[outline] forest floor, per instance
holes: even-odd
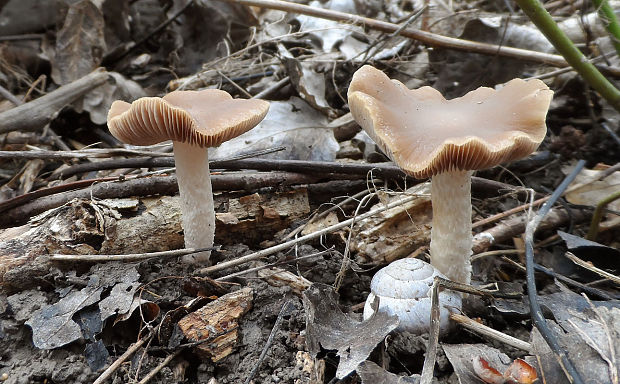
[[[533,370],[540,383],[569,383],[565,368],[589,382],[618,384],[620,373],[620,199],[620,114],[563,61],[541,32],[511,2],[335,0],[280,4],[280,10],[233,1],[177,0],[92,0],[66,1],[0,0],[0,381],[10,383],[418,383],[425,364],[430,364],[435,383],[531,383]],[[432,85],[449,100],[481,87],[495,87],[515,78],[540,78],[555,93],[547,117],[547,135],[537,151],[521,159],[475,172],[472,184],[474,245],[472,285],[482,290],[464,296],[461,319],[442,331],[436,353],[426,353],[435,335],[394,332],[395,319],[382,314],[362,322],[362,313],[374,273],[394,260],[413,257],[428,261],[432,212],[429,181],[410,178],[391,162],[352,118],[346,94],[354,73],[365,64],[374,66],[411,89]],[[209,264],[187,264],[174,164],[170,142],[143,147],[126,146],[111,135],[106,122],[111,102],[206,88],[223,89],[236,98],[257,98],[271,102],[266,118],[254,129],[209,151],[216,217],[215,245]],[[617,85],[620,63],[605,28],[591,4],[557,0],[543,4],[570,37]],[[525,232],[535,214],[549,198],[554,203],[531,239]],[[534,282],[541,311],[531,309],[527,292]],[[568,358],[561,365],[551,339]],[[526,266],[536,269],[535,280],[526,278]],[[478,326],[497,331],[489,335],[470,328]],[[526,251],[532,245],[534,259],[527,262]],[[548,328],[533,323],[538,313]]]

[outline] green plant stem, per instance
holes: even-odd
[[[595,5],[598,10],[599,15],[605,26],[609,34],[616,52],[620,55],[620,25],[613,9],[609,4],[608,0],[592,0],[593,4]]]
[[[610,203],[620,198],[620,190],[610,195],[599,201],[595,209],[588,232],[586,236],[586,240],[595,241],[598,233],[599,228],[599,224],[602,218],[603,213],[603,209]]]
[[[564,32],[560,29],[551,16],[542,5],[539,0],[515,0],[521,9],[547,38],[556,49],[590,86],[595,90],[617,110],[620,111],[620,91],[611,84],[587,59],[576,47]]]

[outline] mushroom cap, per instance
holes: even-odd
[[[175,91],[162,97],[143,97],[131,103],[115,100],[109,110],[107,119],[110,132],[121,141],[133,145],[152,145],[168,140],[183,142],[202,147],[214,147],[253,128],[264,118],[269,108],[269,102],[256,99],[233,99],[227,92],[213,89],[198,91]]]
[[[545,118],[553,93],[542,81],[513,79],[498,91],[483,86],[459,98],[447,100],[435,89],[427,86],[411,91],[398,80],[391,80],[382,72],[370,66],[363,66],[354,75],[348,91],[348,102],[353,117],[386,154],[408,174],[417,178],[425,178],[445,171],[483,169],[526,156],[535,150],[546,136]]]

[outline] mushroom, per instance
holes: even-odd
[[[470,261],[472,242],[471,213],[471,175],[473,170],[483,169],[524,157],[536,150],[546,135],[545,118],[553,93],[542,81],[514,79],[498,90],[482,87],[468,93],[463,97],[447,100],[436,90],[427,86],[412,91],[399,81],[391,80],[382,72],[370,66],[363,66],[354,75],[348,91],[349,107],[354,118],[388,156],[407,174],[416,178],[431,178],[431,196],[433,211],[430,250],[431,264],[453,281],[469,284],[471,280],[471,265]]]
[[[215,227],[215,217],[209,168],[207,147],[214,147],[253,128],[264,118],[269,108],[269,102],[253,99],[248,100],[234,99],[225,91],[210,89],[199,91],[175,91],[162,97],[143,97],[130,104],[123,101],[115,101],[109,110],[107,119],[110,132],[122,142],[133,145],[151,145],[172,139],[181,205],[182,221],[186,248],[207,248],[213,246]],[[208,263],[210,252],[206,251],[182,257],[185,263]]]

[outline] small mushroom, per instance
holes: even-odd
[[[471,265],[470,260],[472,243],[471,222],[471,175],[473,170],[483,169],[527,156],[539,146],[546,134],[545,118],[553,93],[542,81],[514,79],[498,90],[482,87],[459,98],[447,100],[435,89],[427,86],[411,91],[399,81],[391,80],[382,72],[370,66],[364,66],[355,73],[348,91],[348,101],[353,117],[393,161],[408,175],[418,178],[432,177],[431,190],[433,213],[430,250],[431,263],[451,280],[468,284],[471,279]]]
[[[143,97],[130,104],[123,101],[115,101],[110,108],[107,119],[110,132],[121,141],[133,145],[151,145],[172,139],[181,204],[182,221],[186,248],[204,248],[213,246],[215,227],[215,217],[209,167],[207,147],[214,147],[253,128],[264,118],[269,108],[269,102],[255,99],[248,100],[234,99],[225,91],[210,89],[199,91],[175,91],[162,97]],[[210,252],[202,252],[182,257],[185,263],[208,263]]]

